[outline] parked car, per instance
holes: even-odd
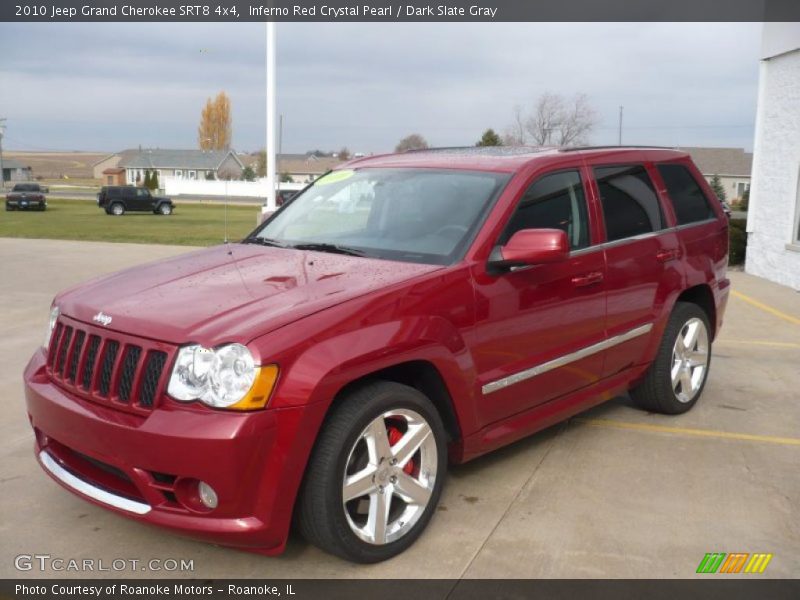
[[[97,202],[99,207],[103,208],[108,215],[120,216],[129,211],[151,212],[155,214],[168,215],[172,214],[174,207],[171,199],[152,195],[148,188],[134,186],[104,186],[98,194]]]
[[[626,392],[646,411],[684,414],[698,402],[710,371],[712,343],[721,327],[729,291],[727,217],[688,155],[680,151],[615,147],[577,150],[484,148],[417,152],[356,160],[322,178],[276,212],[244,240],[124,271],[63,292],[53,301],[46,341],[33,355],[24,374],[27,409],[35,435],[35,452],[44,470],[65,488],[102,507],[206,541],[272,554],[283,551],[293,516],[307,540],[353,562],[376,562],[402,553],[419,537],[436,511],[448,465],[468,461]]]
[[[32,210],[45,211],[47,207],[46,196],[45,198],[46,189],[41,187],[38,183],[17,183],[6,196],[5,211],[20,210]]]

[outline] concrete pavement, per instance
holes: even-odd
[[[39,468],[32,454],[32,438],[24,408],[21,373],[30,355],[41,341],[52,296],[59,290],[99,274],[189,251],[183,247],[11,239],[0,239],[0,404],[0,488],[3,504],[0,526],[0,577],[42,577],[37,569],[23,573],[14,568],[15,555],[44,554],[67,559],[192,559],[195,571],[178,572],[126,570],[94,575],[138,577],[393,577],[397,578],[550,577],[691,577],[706,552],[769,552],[775,555],[762,577],[798,577],[800,569],[800,293],[736,272],[731,274],[734,287],[722,333],[715,345],[711,375],[702,399],[693,411],[677,418],[650,414],[635,409],[627,398],[619,398],[532,437],[450,471],[443,497],[429,529],[409,551],[393,560],[373,566],[353,565],[322,553],[295,536],[283,556],[271,558],[182,539],[169,532],[140,525],[82,501],[55,485]],[[45,576],[80,577],[86,573],[46,571]]]

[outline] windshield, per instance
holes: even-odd
[[[335,171],[323,177],[296,198],[244,242],[296,247],[404,261],[448,265],[462,255],[491,204],[509,178],[506,174],[452,170],[412,169],[367,169]]]

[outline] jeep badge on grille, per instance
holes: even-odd
[[[112,317],[105,314],[102,311],[93,316],[93,321],[101,324],[107,327],[112,321]]]

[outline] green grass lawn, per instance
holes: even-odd
[[[0,211],[0,237],[36,238],[139,243],[148,243],[204,246],[222,243],[224,238],[224,206],[220,204],[176,204],[174,213],[168,217],[149,213],[127,213],[120,217],[109,216],[91,200],[54,200],[49,200],[46,212],[28,211]],[[241,239],[255,228],[260,206],[228,206],[228,239],[233,240]]]

